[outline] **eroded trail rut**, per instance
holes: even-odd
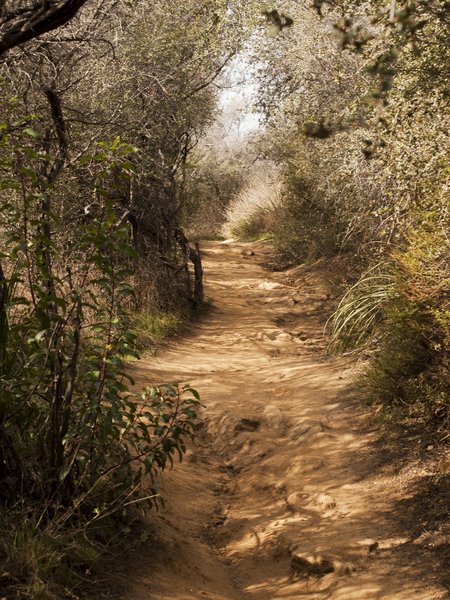
[[[435,600],[447,595],[423,573],[417,557],[410,560],[399,549],[408,541],[397,522],[395,505],[402,490],[397,479],[374,467],[372,443],[377,435],[366,427],[366,415],[351,396],[352,367],[342,359],[330,361],[324,357],[323,321],[327,290],[307,266],[286,274],[269,274],[259,263],[269,249],[265,244],[209,243],[204,245],[207,294],[214,301],[212,310],[182,341],[159,357],[141,361],[134,370],[140,383],[180,380],[198,388],[206,405],[200,441],[189,451],[185,461],[164,477],[163,490],[168,505],[159,515],[149,514],[149,542],[129,559],[125,600],[238,600],[248,599],[365,600],[374,599]],[[252,247],[256,255],[245,256],[242,249]]]

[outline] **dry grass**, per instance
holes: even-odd
[[[130,328],[136,337],[135,344],[138,351],[156,350],[165,342],[180,332],[183,322],[183,315],[180,313],[155,310],[148,310],[144,312],[134,312],[130,314]]]
[[[276,212],[280,204],[280,184],[273,174],[261,173],[251,178],[243,189],[234,197],[226,211],[226,220],[222,230],[226,237],[234,237],[246,240],[256,239],[272,231]]]

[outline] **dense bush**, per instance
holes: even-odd
[[[3,199],[0,208],[3,216],[0,261],[2,269],[0,316],[0,527],[4,533],[0,547],[0,564],[4,583],[25,597],[38,598],[62,597],[56,576],[60,561],[74,577],[78,568],[99,554],[98,543],[108,541],[104,524],[114,516],[123,517],[130,507],[142,502],[155,506],[161,501],[156,486],[158,473],[184,452],[186,439],[193,437],[198,399],[196,391],[171,385],[145,390],[140,395],[130,392],[125,360],[134,353],[134,337],[127,327],[127,308],[132,300],[132,266],[135,255],[130,236],[130,226],[118,213],[110,178],[128,179],[132,173],[132,148],[118,142],[103,144],[98,154],[80,159],[84,166],[92,165],[95,176],[95,192],[102,200],[102,211],[78,226],[77,238],[63,239],[65,225],[52,208],[58,205],[57,189],[36,166],[40,159],[34,148],[38,133],[29,127],[15,134],[4,134],[2,140]],[[79,543],[84,538],[84,560]]]
[[[309,10],[295,2],[285,2],[280,8],[294,20],[292,25],[259,46],[254,59],[260,63],[261,104],[268,121],[261,142],[282,173],[282,199],[274,237],[281,259],[287,264],[320,256],[345,255],[345,264],[352,263],[352,278],[331,322],[332,346],[341,350],[371,342],[376,355],[364,379],[369,394],[379,402],[435,419],[448,419],[449,402],[448,391],[449,346],[448,341],[449,258],[448,155],[449,106],[447,73],[449,64],[446,48],[449,33],[448,4],[442,0],[392,3],[388,11],[381,1],[357,2],[336,0],[315,3]]]
[[[183,221],[190,237],[220,237],[222,233],[222,226],[226,217],[226,210],[232,199],[244,185],[246,174],[248,167],[238,151],[228,151],[209,148],[204,148],[195,150],[186,165],[186,177],[183,192],[184,199],[183,208]]]
[[[421,215],[423,220],[406,233],[407,244],[404,250],[393,252],[402,284],[398,287],[396,300],[386,303],[384,321],[381,328],[380,346],[376,359],[369,367],[363,381],[370,397],[376,401],[404,407],[413,415],[450,425],[450,388],[449,384],[450,362],[450,248],[447,234],[450,221],[445,220],[445,210]]]

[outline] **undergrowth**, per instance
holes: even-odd
[[[331,337],[331,349],[341,352],[367,345],[371,346],[373,355],[359,380],[359,384],[368,401],[381,407],[386,417],[400,420],[405,417],[417,419],[438,429],[450,430],[450,247],[445,230],[436,220],[441,214],[433,213],[407,233],[407,245],[393,252],[390,260],[376,265],[364,274],[345,294],[329,322]]]
[[[267,230],[267,221],[264,215],[255,214],[250,218],[246,219],[242,219],[236,223],[230,228],[230,232],[233,238],[239,239],[240,241],[247,242],[262,240],[270,238],[271,234]]]
[[[439,423],[445,427],[449,427],[450,390],[448,383],[448,355],[443,346],[445,335],[434,319],[431,311],[424,306],[419,306],[402,298],[387,308],[384,322],[380,332],[380,337],[376,354],[366,369],[360,381],[361,387],[369,401],[384,406],[386,414],[393,414],[416,418],[431,423]]]
[[[279,185],[276,179],[272,180],[270,174],[266,174],[250,179],[247,183],[231,201],[226,210],[226,219],[223,229],[224,234],[244,241],[253,241],[267,237],[273,229],[279,200]]]
[[[40,522],[40,511],[37,505],[21,503],[6,510],[0,511],[0,564],[2,571],[0,582],[0,593],[9,598],[44,600],[67,598],[76,598],[75,592],[101,555],[105,554],[107,548],[100,538],[105,537],[108,526],[120,532],[117,521],[106,524],[102,537],[85,526],[60,527],[57,519],[44,523]]]
[[[130,284],[137,255],[131,243],[130,224],[123,219],[110,180],[127,182],[133,170],[133,149],[116,138],[112,144],[101,143],[97,155],[84,157],[81,167],[92,169],[96,176],[95,192],[103,202],[96,212],[78,225],[76,237],[69,239],[58,215],[58,187],[43,176],[39,156],[25,138],[9,139],[6,135],[0,141],[3,153],[0,165],[11,177],[3,182],[5,192],[0,203],[4,229],[0,254],[0,587],[7,598],[38,600],[60,600],[74,597],[74,588],[85,578],[91,566],[119,534],[126,538],[126,527],[136,507],[159,507],[163,501],[158,489],[159,474],[184,456],[187,441],[195,437],[199,394],[189,386],[168,383],[135,392],[126,361],[136,353],[136,333],[130,330],[128,308],[137,299]],[[139,329],[152,343],[179,325],[174,316],[155,314],[135,318]],[[17,156],[26,166],[16,172]]]
[[[310,184],[300,172],[286,174],[277,213],[272,225],[274,246],[279,264],[286,268],[310,260],[314,260],[322,256],[330,257],[335,255],[338,250],[338,239],[341,226],[335,215],[320,202],[320,198]]]
[[[156,310],[150,311],[141,311],[131,313],[128,318],[130,330],[134,336],[134,346],[140,352],[150,350],[156,351],[164,342],[181,332],[186,316],[179,313]]]

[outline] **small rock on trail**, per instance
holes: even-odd
[[[241,251],[241,255],[247,258],[255,255],[254,251],[250,249],[244,249]]]
[[[318,554],[312,554],[301,549],[297,549],[292,553],[291,562],[291,568],[298,574],[308,577],[308,576],[321,577],[329,573],[334,572],[335,568],[333,560],[325,556]]]

